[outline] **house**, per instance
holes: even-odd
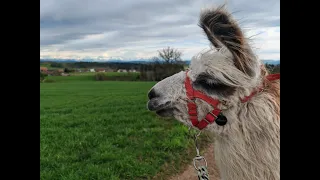
[[[95,69],[90,69],[89,72],[95,72]]]
[[[97,72],[105,72],[105,69],[101,68],[98,68],[94,70]]]
[[[63,69],[59,69],[57,70],[59,73],[63,73],[65,71]]]
[[[40,72],[47,72],[48,70],[48,68],[46,67],[40,67]]]
[[[118,69],[117,73],[118,72],[127,72],[127,70],[125,69]]]
[[[133,70],[129,70],[129,72],[137,72],[134,68]]]

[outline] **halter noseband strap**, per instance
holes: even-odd
[[[214,99],[208,96],[197,90],[193,89],[190,78],[187,76],[188,71],[186,71],[186,77],[185,84],[186,92],[187,96],[190,100],[187,105],[188,107],[188,113],[190,117],[190,119],[193,125],[194,126],[201,130],[202,129],[206,127],[207,125],[212,123],[217,119],[220,114],[221,110],[216,106],[220,103],[219,100]],[[205,101],[213,107],[214,109],[206,115],[206,117],[200,121],[198,121],[197,112],[197,107],[195,103],[195,98],[199,98]]]

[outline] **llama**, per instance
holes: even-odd
[[[280,180],[280,80],[270,81],[266,78],[268,73],[265,67],[253,52],[242,31],[235,21],[223,6],[216,8],[210,8],[203,10],[200,14],[199,26],[202,28],[209,41],[215,47],[207,51],[200,53],[192,58],[188,71],[182,71],[164,79],[153,86],[148,94],[149,100],[147,106],[150,111],[155,111],[158,116],[165,117],[173,117],[185,125],[193,127],[192,118],[188,110],[190,101],[185,85],[186,79],[190,80],[192,88],[220,102],[216,108],[220,109],[223,115],[227,121],[223,122],[212,122],[202,129],[215,134],[214,148],[215,160],[222,180]],[[211,104],[197,97],[194,101],[196,107],[197,121],[205,118],[212,109]],[[242,103],[241,99],[247,97],[263,84],[263,91],[259,91],[246,101]]]

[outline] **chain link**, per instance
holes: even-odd
[[[193,158],[193,163],[194,167],[198,172],[198,176],[199,180],[209,180],[209,177],[207,169],[207,163],[206,159],[202,156],[200,154],[198,140],[197,142],[199,135],[200,137],[201,131],[198,131],[200,132],[193,135],[191,135],[191,127],[189,127],[189,134],[193,139],[195,144],[196,150],[196,155],[194,159]],[[202,161],[202,159],[205,163],[205,165],[199,166],[197,168],[196,162]]]

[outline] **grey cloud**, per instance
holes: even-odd
[[[137,44],[142,41],[164,41],[168,39],[178,39],[193,36],[195,41],[200,41],[201,32],[197,24],[198,16],[201,8],[205,5],[212,4],[212,1],[206,0],[201,0],[197,1],[191,0],[159,0],[155,1],[145,0],[127,0],[109,1],[93,0],[89,1],[85,0],[40,0],[40,47],[44,47],[52,45],[60,45],[61,50],[105,48],[105,49],[123,47],[128,45]],[[241,11],[234,14],[237,18],[244,18],[246,22],[261,27],[279,26],[280,21],[277,19],[271,19],[267,17],[279,16],[280,12],[279,7],[279,1],[275,0],[266,1],[262,0],[234,0],[229,2],[228,6],[231,11]],[[113,31],[117,31],[114,35],[94,41],[87,42],[81,41],[86,35],[99,34]],[[219,5],[225,1],[214,2]]]
[[[157,18],[175,12],[175,6],[173,6],[172,1],[166,1],[155,3],[146,2],[142,5],[136,4],[121,4],[122,6],[113,5],[106,3],[101,5],[97,8],[87,7],[87,9],[82,9],[81,5],[86,3],[77,2],[77,7],[68,8],[68,4],[73,5],[69,3],[63,4],[60,9],[53,7],[53,9],[58,9],[55,13],[51,10],[47,13],[44,11],[41,12],[40,25],[40,34],[43,34],[45,30],[54,29],[55,33],[61,36],[57,38],[66,41],[73,40],[75,36],[77,38],[80,30],[82,35],[100,33],[107,31],[112,31],[116,30],[129,33],[134,36],[136,31],[137,33],[141,31],[153,31],[158,27],[155,26],[174,26],[186,24],[190,21],[189,18],[181,19],[181,21],[174,22],[169,20],[157,24]],[[52,43],[52,36],[39,35],[42,37],[39,45],[44,45]],[[97,3],[91,2],[91,6],[97,7]],[[62,43],[63,41],[56,40],[57,43]],[[59,0],[56,5],[57,7],[59,4]],[[160,6],[164,6],[164,9]],[[44,37],[50,37],[47,39]],[[101,6],[106,8],[101,8]]]

